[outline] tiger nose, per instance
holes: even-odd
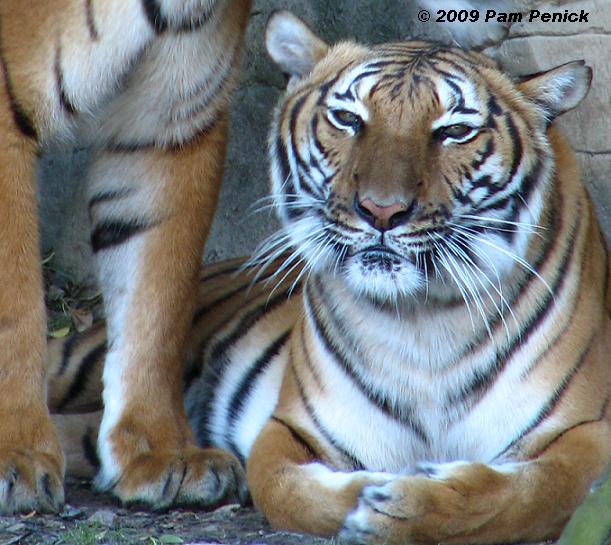
[[[410,206],[399,200],[389,205],[383,205],[376,203],[372,198],[367,198],[360,200],[356,194],[354,203],[354,207],[358,215],[369,224],[379,230],[383,231],[392,229],[408,221],[410,216]]]

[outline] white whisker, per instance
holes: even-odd
[[[483,243],[502,253],[520,265],[526,270],[538,278],[546,288],[553,297],[554,293],[553,291],[545,280],[530,264],[520,257],[496,244],[480,236],[478,232],[465,226],[455,227],[454,228],[470,239],[474,241]]]

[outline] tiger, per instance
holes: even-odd
[[[229,99],[237,83],[241,49],[251,1],[247,0],[4,0],[0,4],[0,207],[0,344],[0,513],[59,510],[64,501],[65,459],[47,407],[44,377],[45,322],[37,214],[35,171],[38,154],[48,149],[85,143],[93,149],[88,171],[88,209],[91,222],[91,243],[104,302],[108,336],[103,377],[105,410],[100,430],[99,445],[101,464],[95,483],[124,501],[139,501],[160,508],[176,502],[211,503],[219,501],[204,484],[218,473],[227,476],[237,488],[243,480],[236,457],[218,450],[204,451],[197,446],[184,411],[181,369],[203,247],[217,201],[226,145]]]
[[[230,450],[243,462],[253,502],[275,528],[325,535],[338,535],[348,543],[477,544],[530,542],[556,538],[592,483],[611,461],[610,278],[608,251],[570,147],[554,125],[555,118],[577,106],[589,90],[592,72],[582,61],[570,62],[538,74],[512,78],[484,54],[427,42],[403,41],[370,46],[347,40],[330,46],[303,21],[286,10],[273,13],[266,28],[267,52],[288,78],[287,91],[276,108],[269,136],[271,200],[282,226],[249,259],[204,266],[183,372],[187,416],[200,446]],[[101,323],[83,336],[49,345],[49,399],[73,472],[86,476],[97,464],[94,444],[99,418],[101,363],[106,345],[105,327]]]

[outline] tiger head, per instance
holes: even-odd
[[[351,42],[328,46],[295,16],[284,10],[271,15],[265,39],[270,56],[289,77],[288,92],[277,108],[269,140],[273,196],[284,230],[269,247],[281,248],[286,241],[295,251],[291,259],[304,261],[306,269],[342,276],[354,291],[385,302],[424,292],[446,298],[485,287],[482,278],[502,278],[521,265],[526,266],[527,248],[541,218],[554,169],[553,151],[547,135],[550,122],[558,115],[576,106],[588,92],[592,72],[581,60],[517,81],[502,72],[494,62],[481,54],[424,42],[403,42],[366,46]]]

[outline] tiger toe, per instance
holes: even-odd
[[[31,511],[48,512],[59,512],[64,502],[63,473],[63,461],[60,455],[56,458],[50,454],[32,450],[2,449],[0,453],[0,514],[11,514]]]
[[[247,502],[248,498],[245,475],[238,459],[230,453],[219,449],[203,449],[195,447],[188,447],[177,451],[162,453],[147,453],[139,455],[124,467],[118,480],[111,487],[102,485],[99,478],[96,483],[99,489],[109,489],[125,504],[142,503],[156,510],[165,509],[175,505],[188,505],[199,506],[209,509],[231,501]]]

